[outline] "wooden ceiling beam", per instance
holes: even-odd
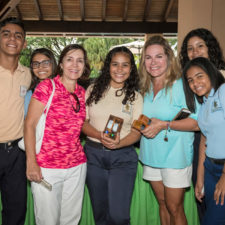
[[[84,2],[84,0],[80,0],[80,10],[81,20],[84,21],[85,15]]]
[[[102,21],[105,21],[106,17],[106,12],[107,0],[102,0]]]
[[[177,33],[177,22],[167,22],[169,23],[161,22],[95,22],[73,21],[31,21],[23,20],[27,32],[31,32],[54,33],[93,33],[118,33],[116,34],[130,33]]]
[[[127,16],[128,8],[129,0],[124,0],[124,10],[123,21],[126,21],[127,20]]]
[[[1,0],[0,3],[0,20],[1,20],[5,19],[14,8],[19,4],[20,0]]]
[[[21,21],[22,19],[22,15],[20,10],[18,6],[18,4],[15,8],[16,11],[18,16],[17,16]]]
[[[40,5],[38,0],[34,0],[34,2],[37,12],[39,20],[42,20],[43,18],[43,16],[41,10]]]
[[[168,4],[164,15],[164,21],[168,21],[167,20],[171,11],[172,7],[174,3],[174,0],[168,0]]]
[[[145,5],[144,12],[143,21],[146,21],[148,14],[150,10],[151,2],[151,0],[146,0]]]
[[[57,0],[58,9],[60,20],[63,20],[64,16],[63,11],[61,0]]]

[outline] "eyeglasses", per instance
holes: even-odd
[[[73,110],[77,113],[79,112],[80,108],[80,102],[78,97],[75,93],[71,93],[70,93],[72,97],[73,95],[73,97],[76,102],[76,106],[74,107],[73,103],[71,103],[72,105]]]
[[[36,69],[40,67],[41,66],[44,68],[46,68],[50,66],[51,62],[51,60],[44,60],[40,62],[36,61],[34,61],[31,63],[31,67],[34,69]]]

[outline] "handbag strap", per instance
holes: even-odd
[[[54,97],[55,88],[55,84],[53,79],[50,79],[52,83],[53,89],[48,101],[46,105],[44,111],[46,108],[46,112],[45,113],[47,117],[47,115],[52,101],[53,95]]]

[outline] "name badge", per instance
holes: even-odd
[[[20,97],[25,97],[25,96],[27,92],[27,87],[22,85],[20,87]]]
[[[126,104],[122,106],[122,112],[126,113],[130,115],[131,115],[132,110],[132,106],[130,102],[127,102]]]

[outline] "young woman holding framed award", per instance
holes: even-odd
[[[85,146],[85,151],[87,158],[87,184],[92,204],[95,222],[96,225],[126,225],[130,224],[130,206],[136,174],[138,160],[137,153],[132,145],[140,139],[140,133],[136,130],[131,128],[132,122],[139,117],[142,111],[143,100],[141,95],[137,92],[138,88],[139,79],[133,55],[127,47],[118,47],[111,50],[107,55],[100,75],[96,80],[94,84],[89,87],[86,93],[86,120],[82,130],[87,136],[87,140]],[[121,128],[120,132],[115,131]]]

